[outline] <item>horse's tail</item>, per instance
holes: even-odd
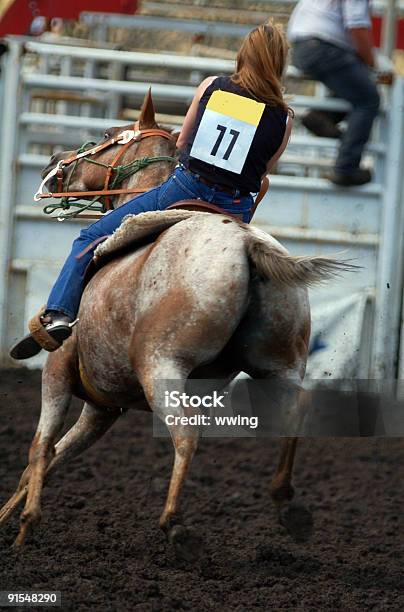
[[[246,229],[246,241],[248,254],[258,273],[262,278],[275,281],[289,286],[304,285],[310,285],[334,278],[344,272],[358,271],[360,267],[346,261],[319,256],[292,256],[275,240],[255,228],[250,227]]]

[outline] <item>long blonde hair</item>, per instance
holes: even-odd
[[[281,26],[268,22],[254,29],[246,36],[238,53],[236,61],[236,71],[231,77],[232,81],[246,90],[258,100],[272,106],[280,107],[290,114],[294,113],[288,106],[283,97],[282,88],[282,79],[286,66],[289,47],[286,37]]]

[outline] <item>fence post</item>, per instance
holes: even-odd
[[[397,378],[401,381],[402,396],[404,397],[404,292],[403,290],[402,301],[401,325],[400,348],[398,374]]]
[[[384,14],[382,22],[382,48],[385,55],[391,58],[394,50],[396,47],[398,7],[396,0],[387,0],[384,9]]]
[[[403,169],[404,163],[404,78],[397,78],[392,90],[389,106],[389,112],[388,131],[385,137],[387,145],[384,184],[385,185],[382,202],[379,254],[377,268],[376,303],[372,368],[372,378],[385,379],[394,379],[397,374],[397,364],[399,345],[400,323],[400,314],[403,291],[404,227],[404,207],[403,203],[404,189]]]
[[[6,345],[7,333],[8,311],[9,306],[8,299],[10,264],[12,258],[13,210],[15,191],[15,178],[16,144],[18,128],[18,111],[20,95],[20,66],[21,44],[16,41],[8,40],[8,51],[4,54],[2,63],[3,101],[1,124],[0,159],[0,362],[9,351]]]

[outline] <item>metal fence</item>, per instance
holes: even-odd
[[[253,9],[250,13],[251,17],[251,23],[247,24],[217,22],[212,20],[180,19],[167,16],[110,14],[84,11],[80,15],[80,21],[89,28],[91,38],[100,42],[108,40],[108,28],[119,28],[131,30],[154,30],[171,30],[184,33],[208,35],[214,37],[233,37],[240,38],[244,36],[262,20],[262,11],[257,12]],[[391,2],[373,0],[371,7],[372,14],[376,16],[400,16],[404,14],[404,3],[400,1],[395,4],[394,10],[390,7]],[[286,16],[297,3],[297,0],[283,0],[282,4],[288,9]],[[163,12],[167,10],[164,3],[157,3]],[[268,18],[270,15],[270,6],[268,6]]]
[[[42,304],[69,247],[84,220],[58,222],[43,214],[40,206],[33,204],[32,196],[39,181],[39,173],[53,151],[77,147],[85,140],[97,140],[106,127],[129,123],[116,117],[128,103],[137,109],[151,82],[156,111],[184,114],[193,95],[196,82],[211,73],[230,73],[234,66],[232,61],[61,46],[9,38],[9,52],[2,57],[2,89],[4,93],[1,134],[0,269],[0,358],[6,363],[9,345],[24,332],[27,319]],[[385,105],[367,152],[367,161],[374,166],[375,182],[360,188],[346,190],[337,188],[322,177],[323,169],[332,163],[338,142],[313,137],[298,128],[271,182],[270,193],[259,208],[256,223],[274,235],[295,254],[328,254],[344,251],[364,268],[359,272],[310,293],[314,308],[314,334],[321,333],[315,321],[324,321],[323,313],[339,302],[347,320],[347,329],[360,326],[359,347],[349,348],[349,334],[341,351],[357,352],[355,374],[364,377],[394,377],[397,373],[403,282],[403,235],[404,81],[397,78],[394,86],[384,91]],[[343,101],[298,95],[290,102],[298,112],[306,108],[348,108]],[[357,304],[358,317],[348,324],[349,312],[355,309],[348,304]],[[171,84],[161,77],[162,69],[173,74]],[[324,359],[337,359],[324,351]]]

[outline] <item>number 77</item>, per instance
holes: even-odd
[[[212,156],[216,156],[216,155],[226,133],[227,127],[219,124],[217,127],[220,133],[219,134],[215,144],[212,149],[211,154]],[[228,160],[234,147],[237,140],[240,134],[240,132],[234,129],[230,129],[230,133],[232,137],[231,141],[223,157],[224,160]]]

